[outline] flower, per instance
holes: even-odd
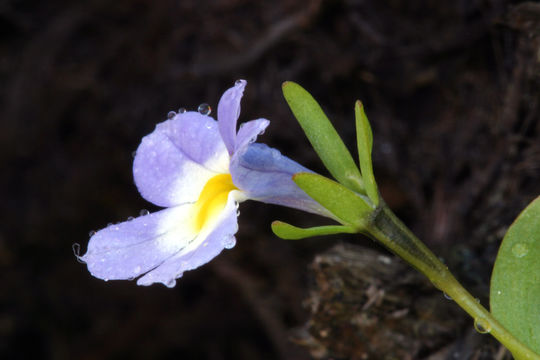
[[[217,122],[211,117],[195,111],[177,113],[173,118],[158,124],[153,132],[143,138],[134,158],[133,171],[135,183],[141,195],[148,201],[166,209],[144,215],[128,221],[106,227],[93,235],[89,242],[87,253],[78,258],[86,263],[92,275],[105,280],[138,278],[137,285],[161,283],[172,288],[185,271],[194,269],[210,261],[224,249],[234,247],[236,241],[234,236],[238,229],[237,216],[238,203],[250,199],[291,207],[326,216],[332,217],[326,210],[300,190],[292,180],[293,173],[310,171],[266,145],[253,143],[269,124],[267,119],[258,119],[247,122],[237,131],[237,122],[240,112],[240,102],[247,81],[239,80],[224,93],[219,102],[217,112]]]

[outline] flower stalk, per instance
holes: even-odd
[[[479,333],[489,333],[507,348],[511,352],[515,359],[522,360],[540,360],[540,356],[534,352],[516,338],[497,321],[490,312],[479,303],[456,279],[444,264],[417,238],[381,200],[381,205],[370,215],[366,223],[365,232],[422,273],[432,282],[434,286],[445,293],[474,319],[474,326]]]

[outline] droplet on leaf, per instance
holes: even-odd
[[[529,251],[527,245],[522,243],[518,243],[513,246],[511,252],[512,250],[513,255],[519,258],[520,258],[526,255],[528,252]]]

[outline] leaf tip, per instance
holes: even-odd
[[[292,179],[295,183],[297,180],[301,180],[301,178],[305,177],[305,176],[310,173],[304,172],[301,172],[293,174]]]

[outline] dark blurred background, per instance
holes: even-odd
[[[540,8],[537,3],[505,0],[421,1],[318,0],[304,1],[189,0],[133,1],[61,1],[5,0],[0,3],[0,155],[2,200],[0,210],[0,359],[302,359],[331,357],[328,352],[317,352],[298,339],[299,331],[309,332],[310,312],[303,301],[316,290],[309,264],[315,255],[339,242],[358,243],[386,253],[366,239],[339,236],[294,242],[277,239],[270,231],[270,222],[277,218],[300,225],[317,224],[320,220],[296,211],[253,203],[242,203],[237,246],[200,269],[185,274],[173,290],[163,286],[139,287],[133,282],[106,282],[93,278],[72,253],[72,243],[80,243],[85,252],[89,232],[138,214],[141,209],[158,210],[139,196],[131,177],[132,154],[139,142],[169,111],[206,102],[215,107],[222,92],[240,78],[248,79],[240,120],[265,117],[273,121],[261,140],[316,171],[325,172],[284,102],[280,86],[285,79],[299,82],[317,98],[351,149],[355,149],[353,103],[361,98],[373,127],[375,172],[385,199],[416,233],[441,255],[461,280],[486,304],[490,272],[501,237],[522,208],[540,193],[540,80]],[[405,358],[426,360],[444,346],[419,343],[417,351]],[[472,327],[472,321],[465,321],[448,336],[447,343],[459,342]],[[376,359],[383,356],[340,354],[341,358]],[[488,348],[497,346],[486,335],[480,340]]]

